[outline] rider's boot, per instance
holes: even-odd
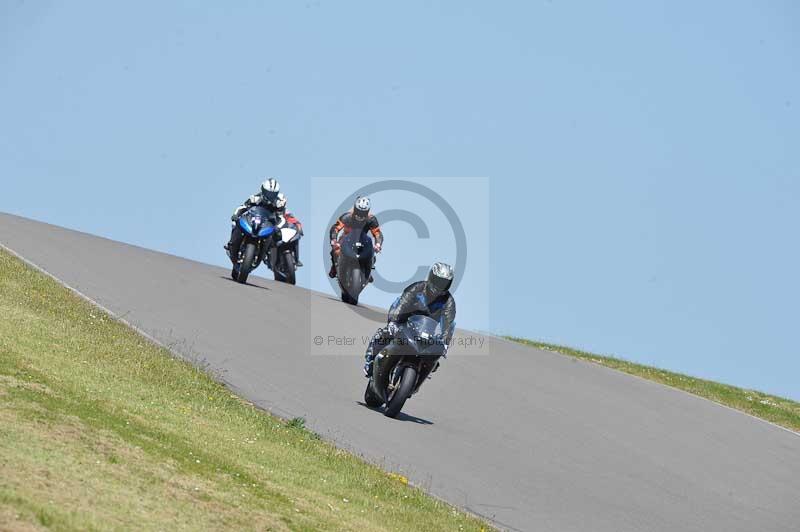
[[[295,262],[296,267],[303,267],[303,264],[299,257],[299,243],[295,241],[293,251]]]
[[[226,252],[226,254],[234,265],[238,263],[236,259],[238,257],[234,257],[234,251],[232,250],[236,249],[231,242],[229,242],[223,246]]]
[[[337,275],[337,269],[336,265],[337,259],[337,255],[333,246],[330,251],[331,268],[328,274],[330,278],[335,278]]]
[[[365,377],[369,378],[372,376],[374,356],[374,352],[375,344],[382,336],[382,329],[379,329],[374,336],[372,340],[368,346],[365,355],[365,363],[363,369]]]
[[[391,337],[391,334],[387,328],[379,328],[373,336],[369,344],[365,353],[365,362],[363,370],[364,370],[365,377],[369,378],[372,376],[373,368],[373,364],[376,352],[380,352],[383,347]],[[380,347],[376,348],[376,346],[382,346]]]

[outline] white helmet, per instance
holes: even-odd
[[[368,197],[358,197],[354,204],[353,212],[354,218],[358,221],[364,221],[368,218],[370,209],[370,201]]]
[[[277,180],[273,178],[268,178],[262,183],[261,188],[261,195],[268,203],[272,203],[274,204],[277,199],[278,195],[280,191],[280,186]]]
[[[287,199],[285,195],[281,192],[280,191],[277,195],[275,202],[275,206],[277,210],[281,211],[285,209],[287,203]]]

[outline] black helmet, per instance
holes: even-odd
[[[354,203],[353,212],[353,216],[355,220],[359,222],[363,222],[367,220],[369,216],[370,208],[370,201],[368,197],[358,197]]]
[[[430,300],[434,299],[448,291],[452,284],[454,276],[454,272],[453,267],[445,263],[437,262],[432,265],[426,278],[425,291],[426,297]]]

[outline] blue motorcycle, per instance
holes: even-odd
[[[240,283],[246,283],[249,274],[263,262],[273,271],[275,280],[293,285],[296,283],[296,256],[299,240],[302,236],[302,229],[295,224],[261,206],[253,206],[240,215],[237,222],[244,233],[244,237],[238,250],[231,250],[235,258],[231,278]]]

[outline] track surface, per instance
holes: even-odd
[[[365,383],[360,370],[360,343],[350,356],[312,356],[310,344],[323,315],[326,328],[359,337],[373,333],[376,324],[342,308],[342,304],[326,295],[257,278],[247,287],[228,281],[227,270],[0,213],[0,242],[186,357],[205,362],[233,389],[259,406],[285,417],[304,416],[312,431],[389,469],[401,472],[432,493],[495,522],[500,528],[543,531],[800,531],[800,436],[702,399],[596,365],[491,338],[487,356],[451,356],[417,396],[409,400],[399,420],[391,420],[361,405]]]

